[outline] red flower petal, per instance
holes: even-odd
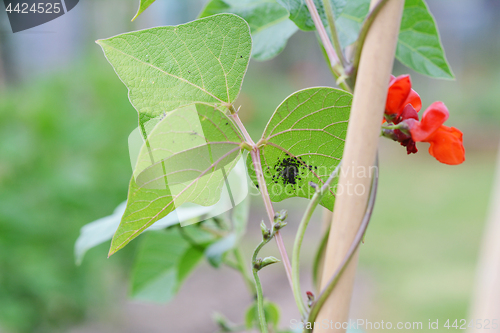
[[[405,105],[403,104],[410,94],[411,90],[411,81],[409,75],[403,75],[396,78],[391,79],[386,102],[386,109],[385,113],[391,115],[396,114],[398,116],[402,109]]]
[[[449,127],[442,125],[424,142],[430,142],[429,153],[442,163],[452,165],[460,164],[465,161],[465,150],[463,146],[463,135],[461,131],[453,127]]]
[[[436,102],[430,105],[424,113],[421,121],[413,124],[410,129],[411,134],[414,141],[422,141],[426,142],[429,137],[440,128],[443,124],[449,117],[449,112],[444,103],[440,102]]]
[[[414,107],[410,104],[407,104],[403,110],[401,114],[401,120],[404,121],[409,119],[413,119],[417,121],[419,120],[417,112]]]
[[[403,105],[405,106],[409,104],[411,104],[418,113],[421,110],[422,106],[421,98],[415,90],[411,89],[411,90],[408,96]]]

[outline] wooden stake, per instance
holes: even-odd
[[[404,3],[404,0],[389,0],[376,18],[367,36],[360,62],[349,123],[341,173],[338,187],[336,200],[321,282],[323,288],[340,264],[352,243],[361,223],[365,210],[370,190],[371,180],[380,133],[380,127],[384,112],[388,86],[393,64]],[[349,310],[353,284],[357,263],[358,254],[356,253],[340,279],[335,289],[319,314],[315,333],[345,332],[346,328],[335,328],[335,323],[339,323],[337,327],[348,320]],[[320,325],[324,320],[333,321],[333,327],[326,329]],[[371,0],[371,9],[377,4],[379,0]]]

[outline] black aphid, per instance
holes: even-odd
[[[287,157],[277,161],[279,162],[274,167],[277,173],[277,176],[283,180],[283,185],[292,184],[296,184],[296,181],[300,173],[300,169],[304,167],[301,162],[297,158],[291,157]]]

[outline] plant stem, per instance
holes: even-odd
[[[382,129],[393,130],[404,128],[406,126],[408,126],[403,122],[402,122],[398,124],[382,125],[381,126]]]
[[[254,268],[253,273],[253,274],[255,281],[257,292],[257,301],[259,320],[261,331],[263,333],[268,333],[268,329],[266,320],[265,316],[264,307],[263,292],[262,287],[259,276],[258,277],[258,273]]]
[[[232,118],[249,144],[253,148],[250,152],[253,164],[258,181],[260,193],[261,193],[271,226],[273,225],[275,212],[271,202],[265,181],[261,164],[260,155],[260,150],[255,144],[238,115],[238,112],[235,110],[233,104],[229,108],[231,118]],[[283,240],[279,231],[277,231],[275,237],[276,241],[285,269],[291,289],[293,290],[293,285],[291,276],[291,265]]]
[[[341,165],[341,161],[321,188],[316,184],[316,190],[312,198],[309,203],[300,223],[299,228],[297,232],[293,250],[292,261],[292,277],[294,296],[295,300],[303,318],[305,319],[308,311],[304,304],[301,291],[300,282],[300,253],[301,247],[306,230],[315,208],[317,207],[321,200],[328,190],[330,184],[338,174]]]
[[[324,256],[324,252],[325,252],[331,228],[330,224],[322,237],[322,238],[314,259],[313,264],[313,282],[317,290],[318,289],[319,291],[319,287],[320,283],[319,280],[319,276],[318,276],[322,257]]]
[[[318,40],[322,53],[329,68],[331,72],[333,77],[336,79],[336,83],[338,84],[340,88],[351,93],[353,92],[351,87],[344,81],[339,81],[339,76],[337,72],[333,69],[330,63],[330,59],[329,59],[325,49],[321,42],[321,40]]]
[[[323,6],[326,14],[330,29],[330,32],[333,43],[334,48],[338,57],[343,68],[345,68],[347,64],[340,42],[337,31],[335,21],[333,9],[330,0],[323,0]]]
[[[238,269],[241,273],[247,286],[249,290],[252,295],[256,295],[256,287],[252,279],[248,270],[248,267],[240,247],[236,247],[234,250],[234,255],[237,261]]]
[[[343,66],[339,63],[339,59],[325,29],[313,0],[305,0],[309,11],[319,35],[328,57],[330,66],[336,78],[342,80],[337,82],[341,88],[347,91],[352,91],[348,85],[343,81],[345,74]]]
[[[260,325],[262,333],[268,333],[268,328],[265,316],[264,307],[264,303],[263,292],[261,283],[260,279],[258,275],[258,269],[254,266],[252,269],[253,275],[255,282],[257,294],[257,301],[259,320]],[[258,254],[262,247],[267,244],[272,237],[272,235],[267,239],[262,240],[261,242],[254,251],[252,259],[252,265],[256,264]]]
[[[237,126],[239,128],[248,144],[253,147],[255,145],[254,141],[253,141],[238,115],[238,112],[235,110],[233,105],[231,105],[229,109],[231,114],[230,113],[230,117],[233,119]]]
[[[258,181],[260,190],[268,216],[268,217],[272,227],[274,221],[274,217],[275,213],[271,202],[265,181],[261,164],[260,155],[260,148],[256,148],[250,152]],[[275,236],[277,245],[284,265],[289,283],[293,292],[292,271],[292,267],[285,247],[280,233],[281,232],[277,231]]]
[[[359,229],[353,242],[342,262],[340,266],[330,280],[315,302],[313,303],[306,322],[314,323],[322,307],[332,292],[345,269],[362,241],[371,218],[376,197],[378,185],[378,175],[373,177],[369,200],[367,204],[366,211]],[[304,332],[312,333],[312,329],[304,329]],[[378,170],[378,156],[377,154],[376,162],[376,166]]]
[[[370,12],[367,16],[361,28],[356,44],[354,57],[352,65],[352,70],[349,76],[351,85],[353,87],[355,86],[356,78],[362,51],[365,43],[366,37],[371,27],[374,20],[380,11],[384,6],[388,0],[381,0]]]

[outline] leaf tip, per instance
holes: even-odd
[[[117,249],[110,248],[110,250],[109,250],[107,258],[109,259],[111,256],[117,252]]]

